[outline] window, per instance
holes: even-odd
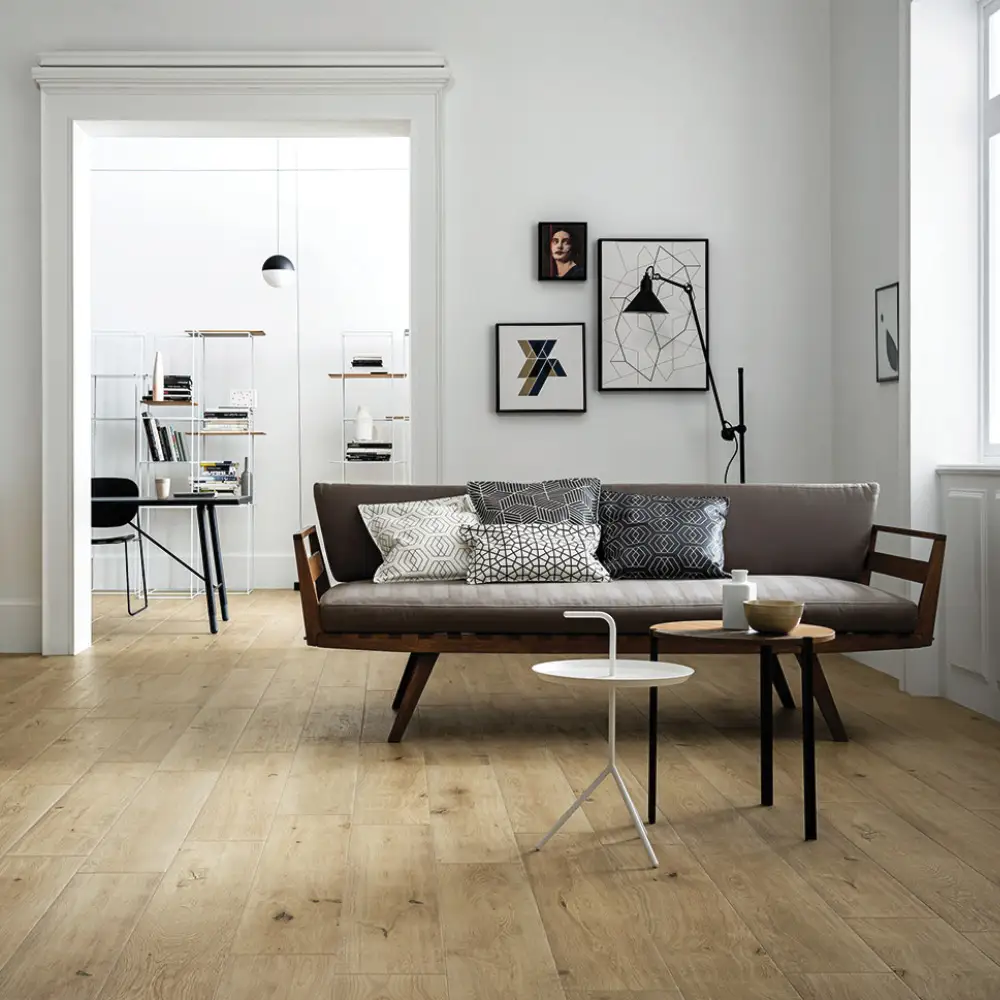
[[[984,358],[986,369],[986,404],[984,443],[987,456],[1000,456],[1000,0],[991,0],[983,6],[982,25],[981,120],[983,182],[982,187],[983,262],[982,271],[984,290],[983,302]]]

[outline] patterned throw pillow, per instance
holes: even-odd
[[[545,524],[481,524],[460,529],[470,547],[467,583],[473,584],[502,583],[608,582],[611,576],[597,558],[596,552],[600,539],[600,529],[597,525]]]
[[[591,478],[577,478],[528,483],[480,481],[467,483],[468,493],[482,522],[487,524],[536,523],[560,523],[565,522],[584,525],[597,523],[601,484],[600,480]]]
[[[384,560],[374,573],[374,583],[461,580],[467,577],[469,557],[468,544],[461,534],[462,528],[477,525],[479,521],[467,496],[462,496],[389,504],[358,505],[359,512]]]
[[[688,497],[633,494],[604,490],[601,497],[600,520],[602,532],[602,560],[614,579],[716,579],[725,577],[723,535],[730,501],[723,497]]]

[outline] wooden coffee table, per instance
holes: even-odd
[[[757,650],[760,663],[760,716],[761,805],[773,806],[773,687],[778,653],[798,653],[802,670],[802,717],[804,828],[806,840],[816,840],[817,834],[814,692],[814,675],[816,664],[814,645],[832,641],[837,633],[823,626],[800,625],[787,635],[772,635],[755,632],[723,629],[721,620],[672,622],[652,626],[650,630],[650,660],[658,661],[660,639],[668,637],[694,640],[692,651],[699,654],[746,654]],[[655,813],[657,702],[655,690],[650,691],[650,748],[648,794],[649,818],[652,823]]]

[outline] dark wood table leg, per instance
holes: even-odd
[[[207,512],[219,597],[219,605],[223,621],[229,621],[227,593],[223,561],[218,526],[216,504],[206,504]]]
[[[772,689],[773,685],[772,666],[774,654],[770,647],[762,646],[760,650],[760,761],[761,806],[773,806],[773,698]]]
[[[214,598],[214,589],[206,526],[206,517],[204,504],[196,504],[196,510],[203,574],[210,631],[215,635],[218,631]]]
[[[817,802],[816,779],[814,695],[813,689],[815,660],[812,639],[807,638],[803,640],[802,660],[802,722],[804,818],[805,840],[817,840]]]
[[[795,702],[782,667],[780,661],[779,657],[775,656],[772,662],[772,671],[774,687],[777,694],[782,705],[785,709],[795,709]]]
[[[656,824],[656,808],[657,796],[656,792],[658,755],[658,688],[652,686],[649,690],[649,732],[647,798],[647,815],[649,824]],[[650,640],[650,662],[658,662],[658,637],[653,633]]]
[[[392,711],[398,711],[401,705],[408,685],[413,675],[420,654],[411,651],[405,666],[395,695],[391,704]]]

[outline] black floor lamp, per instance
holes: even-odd
[[[744,368],[738,367],[738,423],[734,425],[726,419],[719,396],[697,307],[695,301],[692,284],[678,281],[661,275],[650,266],[646,270],[641,280],[639,290],[621,312],[625,313],[655,315],[665,315],[667,311],[653,290],[653,282],[658,281],[681,290],[687,296],[697,332],[706,367],[708,382],[712,391],[721,426],[721,438],[728,442],[735,442],[734,454],[727,466],[724,481],[728,480],[729,469],[738,455],[740,483],[746,483],[745,436],[747,429],[744,418]]]

